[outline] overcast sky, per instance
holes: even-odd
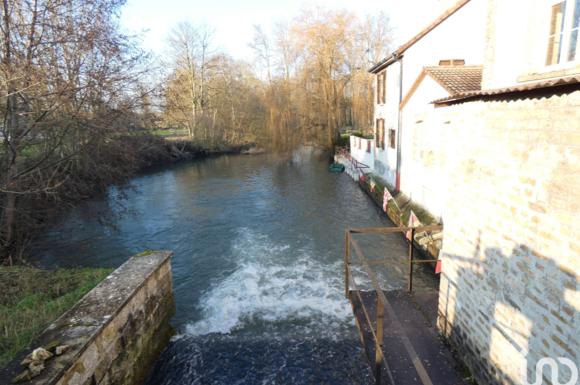
[[[145,0],[128,0],[121,15],[122,26],[129,32],[144,32],[144,47],[161,55],[170,31],[178,22],[188,20],[195,24],[206,23],[215,29],[214,44],[236,58],[251,60],[252,52],[248,45],[253,35],[253,25],[257,24],[262,25],[266,31],[277,21],[289,20],[298,14],[301,8],[308,6],[321,6],[328,9],[345,9],[355,12],[361,16],[382,11],[390,16],[396,34],[395,39],[398,44],[406,40],[437,16],[444,6],[448,6],[454,0],[312,0],[307,2],[286,0]]]

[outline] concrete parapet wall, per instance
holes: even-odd
[[[174,309],[172,293],[172,276],[170,262],[171,253],[164,251],[151,251],[134,256],[111,274],[45,330],[31,346],[29,350],[23,352],[0,373],[0,383],[10,383],[27,368],[20,363],[32,350],[42,347],[67,346],[68,350],[64,354],[52,357],[42,362],[44,369],[33,378],[22,378],[20,383],[27,384],[85,385],[138,384],[142,382],[149,368],[168,341],[172,333],[169,321]]]

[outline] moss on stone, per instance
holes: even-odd
[[[423,225],[437,224],[438,222],[434,216],[421,206],[415,203],[405,195],[401,193],[395,194],[392,188],[389,188],[387,183],[381,178],[371,173],[365,174],[365,179],[362,187],[368,192],[378,205],[382,207],[383,203],[384,189],[388,189],[390,193],[394,198],[394,201],[390,201],[387,207],[391,218],[396,224],[406,226],[408,222],[411,209]],[[375,185],[374,191],[371,191],[371,182]]]
[[[150,255],[159,252],[156,250],[152,250],[148,249],[140,253],[134,255],[134,257],[143,257],[148,256]]]

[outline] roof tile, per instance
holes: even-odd
[[[452,95],[472,91],[477,91],[481,90],[482,74],[482,66],[438,66],[434,67],[424,67],[425,72],[444,88]]]
[[[448,97],[436,100],[432,103],[437,104],[451,104],[451,103],[464,101],[470,99],[475,99],[485,97],[490,97],[508,94],[514,94],[523,92],[541,90],[555,87],[568,86],[580,87],[580,75],[574,75],[572,76],[549,79],[541,81],[526,83],[503,88],[489,89],[469,91],[464,91]]]

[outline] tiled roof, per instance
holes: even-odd
[[[580,75],[573,76],[565,77],[517,85],[510,87],[462,92],[448,97],[436,100],[432,103],[437,104],[450,104],[457,102],[465,101],[469,99],[477,99],[485,97],[489,97],[502,95],[541,90],[557,87],[570,86],[580,89]]]
[[[482,72],[482,66],[438,66],[434,67],[425,67],[424,70],[427,74],[448,91],[450,95],[453,95],[465,92],[476,91],[481,90]]]
[[[389,65],[393,62],[407,50],[420,40],[426,35],[434,29],[467,4],[471,0],[460,0],[444,12],[439,17],[404,44],[399,47],[392,55],[385,58],[371,67],[367,72],[376,73]]]

